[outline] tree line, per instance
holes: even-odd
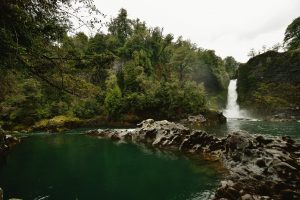
[[[0,78],[0,108],[1,112],[0,123],[10,126],[21,124],[31,125],[40,120],[62,115],[87,119],[101,115],[110,120],[121,120],[125,118],[142,118],[146,117],[163,118],[176,118],[190,114],[196,114],[210,107],[224,103],[224,95],[230,78],[234,77],[239,63],[232,57],[222,58],[216,55],[214,51],[200,48],[189,40],[185,40],[181,37],[175,39],[172,34],[164,34],[162,28],[156,27],[148,27],[145,22],[138,19],[129,19],[125,9],[121,9],[118,15],[107,24],[107,32],[98,31],[94,36],[88,36],[82,32],[71,35],[72,25],[70,18],[73,14],[69,13],[75,1],[37,0],[39,1],[4,1],[0,9],[1,20],[0,27],[1,52],[0,67],[1,71]],[[82,5],[92,13],[99,13],[91,1],[85,1]],[[94,19],[83,24],[94,24],[99,19]]]

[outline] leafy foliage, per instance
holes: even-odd
[[[295,19],[294,19],[292,23],[288,26],[285,32],[285,34],[284,41],[288,49],[291,50],[300,48],[300,17],[299,17]]]
[[[235,78],[236,77],[236,73],[239,66],[239,64],[233,57],[229,56],[230,57],[226,57],[224,60],[224,64],[227,72],[231,79]]]
[[[247,64],[241,65],[238,71],[238,86],[237,90],[239,95],[238,99],[241,105],[250,108],[254,108],[255,111],[259,111],[261,113],[269,113],[279,111],[290,111],[295,110],[299,107],[300,97],[300,84],[299,79],[300,75],[299,64],[300,51],[290,51],[282,53],[271,51],[255,57],[249,60]]]
[[[127,119],[136,120],[147,117],[160,118],[179,118],[191,113],[195,114],[207,109],[207,95],[223,94],[226,89],[229,81],[229,74],[233,74],[233,69],[236,65],[233,58],[225,60],[217,56],[214,51],[201,49],[189,41],[178,38],[175,42],[172,34],[164,34],[163,29],[156,27],[150,28],[138,19],[128,19],[126,9],[121,9],[118,16],[112,19],[107,25],[108,33],[99,32],[93,36],[88,37],[82,31],[71,36],[66,34],[71,28],[68,12],[63,11],[59,5],[63,5],[63,8],[72,7],[72,1],[12,1],[4,5],[5,12],[0,14],[2,22],[0,36],[2,42],[0,67],[3,72],[0,76],[0,84],[2,89],[0,93],[0,106],[1,114],[0,119],[9,129],[19,123],[31,125],[40,120],[42,124],[57,116],[62,116],[72,119],[88,119],[99,117],[115,120]],[[13,20],[11,26],[5,27],[9,20]],[[85,6],[93,8],[88,0]],[[35,16],[41,14],[41,19]],[[32,8],[37,6],[37,10]]]

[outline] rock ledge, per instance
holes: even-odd
[[[93,130],[86,132],[87,135],[96,136],[102,138],[109,138],[113,140],[123,140],[146,144],[158,148],[177,150],[187,153],[198,154],[204,154],[219,160],[224,163],[224,167],[228,169],[229,173],[220,184],[215,193],[215,199],[241,200],[286,199],[300,199],[300,144],[287,136],[279,137],[270,137],[259,135],[255,135],[244,132],[235,132],[230,134],[225,138],[217,138],[203,131],[190,129],[180,124],[167,121],[154,121],[152,118],[141,122],[136,129],[130,130]]]

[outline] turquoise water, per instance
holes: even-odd
[[[10,152],[6,158],[1,160],[0,169],[0,186],[4,191],[4,200],[13,197],[28,200],[44,198],[45,199],[61,200],[76,199],[106,199],[113,200],[117,199],[134,200],[160,200],[207,199],[211,196],[222,175],[216,170],[212,164],[199,160],[193,162],[182,155],[177,155],[156,151],[132,144],[122,144],[103,139],[99,139],[79,134],[51,135],[43,135],[39,134],[25,138],[21,144],[17,146]]]
[[[300,122],[275,122],[261,121],[239,120],[233,120],[228,119],[227,123],[217,126],[209,128],[206,128],[206,131],[210,133],[216,134],[218,136],[226,136],[229,132],[241,130],[256,134],[265,134],[277,136],[288,135],[292,137],[297,140],[299,140],[300,138]]]
[[[15,197],[26,200],[39,199],[59,200],[78,199],[105,199],[114,200],[118,199],[131,200],[183,200],[210,199],[214,190],[222,177],[222,173],[218,168],[217,164],[199,160],[192,161],[181,154],[168,153],[131,144],[118,143],[103,139],[99,139],[79,134],[86,129],[78,129],[62,135],[34,134],[24,139],[22,143],[18,145],[4,158],[0,159],[0,186],[4,191],[4,199]],[[222,125],[207,129],[208,132],[221,136],[225,136],[230,132],[240,130],[256,133],[274,135],[289,135],[300,141],[300,123],[294,122],[277,122],[228,120],[227,124]]]

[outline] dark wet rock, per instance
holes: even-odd
[[[293,144],[296,142],[289,136],[282,136],[282,140],[286,141],[288,143]]]
[[[261,168],[266,167],[266,164],[264,159],[260,159],[256,160],[256,165],[260,167]]]
[[[203,131],[190,129],[180,124],[167,121],[156,121],[149,119],[140,123],[138,128],[131,130],[91,130],[86,134],[103,138],[110,138],[114,140],[125,140],[143,144],[161,149],[173,149],[189,153],[205,155],[213,160],[218,159],[228,169],[229,173],[226,177],[227,180],[222,181],[215,194],[215,199],[226,199],[230,200],[243,199],[299,199],[300,177],[300,144],[289,137],[274,137],[250,134],[245,132],[235,132],[230,134],[225,138],[218,138]]]
[[[280,195],[281,199],[300,199],[300,193],[298,192],[296,192],[290,189],[283,189],[285,190],[281,190]]]
[[[184,124],[199,125],[204,124],[207,120],[203,115],[199,114],[200,115],[191,115],[187,117],[189,118],[181,120],[182,123]]]
[[[3,200],[3,191],[1,187],[0,190],[0,200]]]
[[[17,138],[11,135],[7,134],[7,132],[3,130],[1,126],[0,127],[0,154],[7,152],[8,150],[20,142],[20,139]]]
[[[271,139],[267,139],[260,135],[261,136],[257,136],[255,139],[256,141],[260,143],[265,145],[268,144],[272,143],[274,141]]]
[[[265,136],[257,136],[245,133],[231,133],[226,140],[226,150],[223,155],[225,156],[224,162],[231,174],[230,176],[232,181],[236,183],[245,182],[245,184],[241,184],[239,189],[253,196],[253,198],[267,198],[263,196],[269,196],[270,199],[282,199],[283,195],[285,195],[284,199],[298,199],[297,192],[296,192],[300,185],[300,167],[297,161],[300,158],[294,154],[295,149],[299,148],[299,144],[298,144],[290,138],[288,143],[286,138],[278,138],[280,137],[268,138]],[[218,197],[228,197],[223,195],[222,187],[220,186],[217,191]],[[289,191],[290,190],[296,193],[292,193],[284,192],[285,190]],[[291,143],[295,146],[292,148],[288,147]]]
[[[226,123],[226,117],[224,116],[222,112],[211,110],[207,110],[197,115],[190,115],[186,118],[181,120],[180,123],[181,123],[187,126],[195,128],[198,127],[212,126],[214,125]]]

